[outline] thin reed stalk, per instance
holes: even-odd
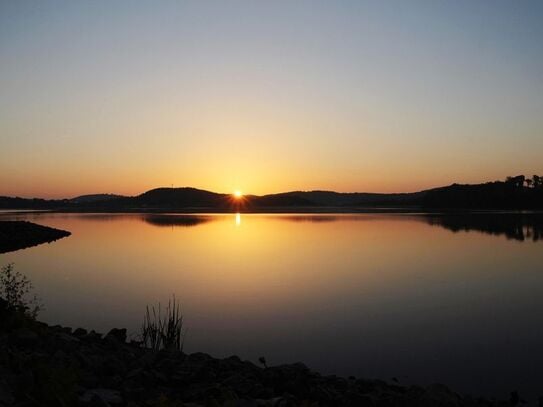
[[[147,305],[141,329],[141,341],[143,346],[157,351],[162,349],[182,351],[184,342],[183,323],[183,316],[180,310],[180,304],[173,295],[169,302],[163,314],[160,301],[157,307],[153,306],[150,309]]]

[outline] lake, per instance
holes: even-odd
[[[173,293],[181,302],[187,331],[185,346],[186,352],[204,351],[220,358],[235,354],[256,362],[261,355],[271,364],[301,361],[322,373],[390,380],[395,376],[401,384],[442,382],[463,393],[508,397],[512,389],[530,397],[543,393],[543,310],[543,220],[538,214],[478,214],[466,215],[390,214],[298,214],[288,215],[234,214],[207,215],[14,213],[0,215],[0,219],[23,219],[72,232],[71,236],[55,242],[0,255],[0,266],[11,262],[32,281],[46,308],[39,318],[48,323],[106,331],[114,327],[125,327],[134,335],[138,332],[147,304],[165,303]]]

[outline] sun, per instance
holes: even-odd
[[[242,198],[243,195],[241,191],[239,190],[235,190],[233,194],[236,199],[238,199]]]

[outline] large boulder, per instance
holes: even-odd
[[[127,338],[127,330],[124,328],[120,329],[116,328],[112,328],[107,334],[105,338],[108,339],[114,339],[122,343],[125,343]]]

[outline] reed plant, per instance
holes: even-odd
[[[183,321],[183,316],[180,311],[180,304],[173,295],[164,311],[159,301],[158,307],[152,306],[151,308],[147,305],[141,329],[141,342],[144,347],[157,351],[162,349],[171,350],[182,351],[184,342]]]

